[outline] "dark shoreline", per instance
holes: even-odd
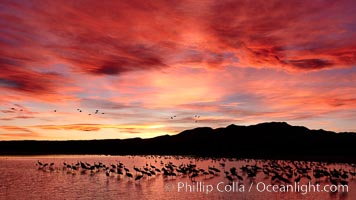
[[[292,156],[294,157],[288,156],[276,156],[266,157],[252,156],[248,157],[244,156],[236,157],[238,156],[229,156],[219,155],[211,156],[195,155],[191,155],[175,154],[177,155],[169,154],[105,154],[51,154],[43,153],[41,154],[0,154],[0,157],[25,157],[48,156],[149,156],[153,155],[158,156],[179,156],[197,158],[204,158],[219,159],[223,158],[227,159],[231,158],[240,160],[243,159],[266,160],[274,160],[297,161],[301,161],[318,162],[335,163],[339,163],[356,164],[356,157],[348,157],[332,156],[334,157],[326,156],[322,157],[318,156]]]
[[[248,126],[241,126],[231,125],[225,128],[214,129],[207,127],[193,129],[184,131],[176,135],[170,136],[166,135],[153,138],[145,139],[136,138],[130,139],[71,141],[0,141],[0,155],[54,155],[58,154],[63,155],[174,155],[208,157],[223,157],[261,159],[297,160],[316,161],[335,162],[356,163],[356,154],[353,147],[356,143],[356,133],[337,133],[321,130],[310,130],[304,127],[296,126],[292,126],[283,122],[272,122]]]

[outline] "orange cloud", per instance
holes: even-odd
[[[28,128],[17,126],[0,126],[0,131],[1,129],[6,132],[0,132],[0,140],[16,140],[31,139],[38,138],[36,139],[41,139],[45,138],[43,137],[38,133],[33,131]]]

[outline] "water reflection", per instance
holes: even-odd
[[[326,163],[298,161],[290,161],[221,159],[181,157],[165,156],[41,156],[37,157],[0,157],[1,180],[0,199],[133,199],[193,199],[230,199],[234,198],[255,199],[356,199],[356,194],[353,190],[356,184],[355,173],[355,165],[347,164]]]

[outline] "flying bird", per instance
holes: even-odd
[[[197,123],[199,118],[201,117],[199,115],[195,115],[194,117],[195,123]]]

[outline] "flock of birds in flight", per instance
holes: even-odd
[[[89,116],[93,114],[100,114],[104,115],[106,113],[102,112],[99,112],[99,111],[97,108],[94,113],[88,113]],[[194,115],[193,119],[195,122],[196,124],[199,121],[200,115]],[[17,109],[13,107],[11,109],[13,112],[18,111],[22,112],[25,110],[21,108],[22,109]],[[82,109],[78,108],[75,110],[80,113],[84,112],[83,111]],[[177,116],[175,115],[173,116],[171,116],[170,119],[172,120],[176,118]],[[56,109],[55,109],[52,111],[56,113],[59,111]]]
[[[95,114],[99,114],[99,110],[97,108],[94,113]],[[78,108],[76,110],[81,113],[83,112],[83,110]],[[17,109],[13,107],[10,109],[13,111],[17,111]],[[18,109],[18,111],[22,112],[23,111],[25,110],[23,109]],[[53,112],[57,112],[57,109],[54,109]],[[88,115],[91,115],[93,113],[88,113]],[[106,114],[103,112],[101,112],[101,114]]]
[[[348,185],[349,180],[354,180],[356,164],[345,164],[343,167],[337,168],[332,163],[328,163],[305,161],[260,160],[246,159],[242,160],[221,158],[217,159],[211,159],[211,164],[206,167],[198,167],[198,161],[204,158],[188,158],[188,162],[177,165],[180,159],[187,159],[186,157],[180,156],[146,156],[146,161],[153,161],[140,167],[134,165],[130,167],[126,166],[123,162],[112,163],[107,165],[101,162],[97,162],[91,163],[79,161],[75,163],[69,163],[63,162],[62,167],[55,167],[55,163],[44,163],[38,160],[36,164],[38,169],[46,172],[50,171],[61,170],[65,171],[69,174],[76,175],[76,173],[93,175],[103,173],[108,177],[116,177],[120,180],[127,177],[130,180],[139,181],[144,179],[148,179],[161,176],[165,179],[188,178],[194,183],[198,178],[207,179],[211,179],[217,177],[224,177],[231,185],[233,181],[255,181],[257,176],[264,177],[264,181],[270,180],[272,184],[276,184],[280,183],[289,184],[296,182],[306,181],[310,182],[313,180],[317,183],[325,182],[326,183],[331,183],[335,185]],[[235,164],[241,161],[244,163],[239,167]],[[170,161],[175,158],[174,162]]]

